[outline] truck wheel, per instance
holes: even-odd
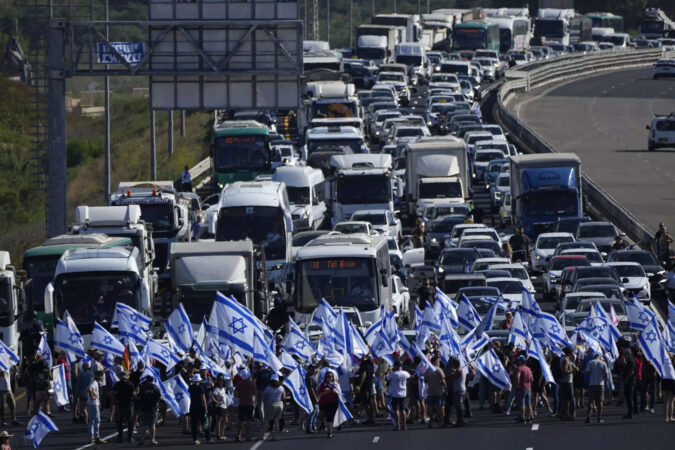
[[[654,151],[656,147],[650,142],[649,144],[648,142],[648,151]]]

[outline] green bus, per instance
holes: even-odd
[[[211,156],[212,180],[220,190],[226,185],[238,181],[250,181],[260,174],[272,173],[271,149],[269,138],[269,131],[266,125],[256,121],[248,120],[237,121],[237,120],[216,123],[213,130],[213,138],[211,148]]]
[[[624,29],[624,21],[623,17],[607,12],[593,12],[585,14],[585,16],[591,19],[593,28],[599,27],[606,28],[613,28],[616,33],[622,33]]]
[[[62,255],[68,250],[80,248],[100,248],[123,247],[134,247],[131,238],[117,237],[111,237],[100,233],[77,235],[61,235],[47,240],[42,245],[25,251],[23,259],[23,267],[26,272],[27,281],[25,288],[27,305],[24,306],[37,312],[37,317],[43,324],[48,333],[48,340],[53,340],[54,317],[50,314],[45,313],[44,302],[44,292],[48,284],[53,281],[57,265]]]
[[[472,50],[485,49],[500,51],[500,36],[499,25],[495,23],[488,23],[484,21],[470,21],[468,22],[463,22],[454,26],[452,31],[453,43],[452,47],[456,50]]]

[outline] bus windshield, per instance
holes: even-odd
[[[256,135],[254,136],[238,136],[216,137],[214,143],[214,162],[215,170],[220,171],[230,171],[243,170],[247,171],[264,170],[268,169],[270,156],[268,141],[268,137]]]
[[[39,312],[44,310],[44,291],[46,287],[53,279],[57,264],[62,254],[49,256],[24,258],[23,264],[28,276],[28,279],[31,280],[29,291],[30,295],[28,307]]]
[[[369,258],[348,258],[326,258],[301,261],[297,267],[297,311],[304,313],[311,313],[318,305],[323,297],[333,306],[349,306],[356,307],[362,311],[369,311],[375,309],[379,306],[379,297],[375,267],[375,259]]]
[[[254,244],[263,245],[267,261],[281,259],[285,259],[286,251],[286,235],[282,210],[278,207],[264,206],[241,206],[239,207],[225,207],[220,210],[217,222],[216,241],[236,241],[250,238]]]
[[[14,295],[12,287],[11,278],[9,277],[2,277],[0,280],[0,326],[9,326],[14,323],[15,317],[13,295]]]
[[[563,37],[564,31],[564,25],[562,20],[548,20],[538,19],[535,23],[535,36],[558,37]]]
[[[486,29],[469,28],[465,29],[458,28],[453,33],[453,48],[463,50],[474,50],[487,48]]]

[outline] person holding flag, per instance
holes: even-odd
[[[339,392],[336,383],[335,377],[332,371],[329,371],[325,374],[323,382],[319,385],[317,397],[321,416],[325,423],[328,438],[333,438],[333,423],[339,402]]]
[[[598,423],[604,423],[603,417],[604,389],[605,383],[610,375],[607,364],[604,362],[600,353],[596,353],[591,361],[585,365],[585,372],[588,376],[589,394],[588,411],[585,423],[589,424],[591,420],[592,412],[594,408],[598,411]]]
[[[34,415],[41,409],[50,417],[53,417],[50,410],[50,397],[48,392],[51,387],[51,372],[50,367],[39,352],[37,352],[36,356],[30,367],[31,383],[32,383],[34,399],[33,398]]]

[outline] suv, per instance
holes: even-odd
[[[671,113],[667,116],[657,116],[652,120],[651,125],[647,125],[645,128],[649,130],[648,143],[648,150],[652,151],[659,148],[666,147],[671,147],[675,148],[675,113]]]
[[[654,67],[653,78],[655,80],[661,77],[675,77],[675,58],[662,58],[657,61]]]

